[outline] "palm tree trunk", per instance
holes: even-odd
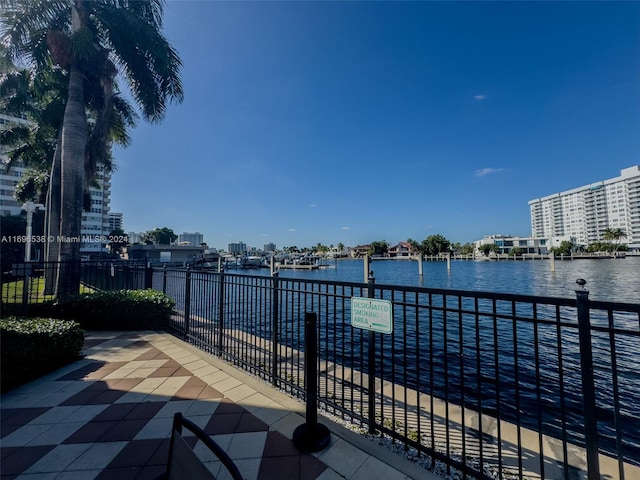
[[[57,298],[79,293],[80,277],[80,258],[81,224],[83,205],[84,160],[86,143],[87,127],[86,113],[84,107],[83,77],[81,71],[73,65],[70,70],[68,97],[64,115],[62,130],[61,185],[60,232],[62,238],[59,247],[59,258],[60,264],[55,294]]]
[[[61,194],[61,132],[58,139],[52,165],[49,186],[47,193],[46,217],[45,224],[47,240],[45,244],[45,277],[44,295],[53,295],[57,281],[58,270],[54,262],[58,262],[59,252]]]

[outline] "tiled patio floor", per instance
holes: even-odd
[[[0,479],[59,480],[158,479],[165,470],[173,414],[179,411],[206,431],[228,452],[246,479],[376,479],[437,478],[424,470],[322,417],[320,421],[331,429],[332,439],[329,448],[316,454],[298,453],[290,440],[295,428],[304,422],[304,409],[301,404],[220,360],[198,351],[168,334],[150,332],[132,333],[105,333],[89,332],[86,338],[83,359],[0,397]],[[220,464],[211,461],[210,468],[217,470]]]

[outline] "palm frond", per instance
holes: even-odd
[[[116,63],[127,79],[134,98],[141,108],[145,118],[153,123],[163,119],[168,101],[182,102],[183,94],[180,72],[182,65],[177,53],[161,33],[157,21],[150,22],[136,14],[137,9],[107,9],[103,3],[94,3],[92,7],[101,25],[100,29],[106,48],[109,48]],[[129,7],[132,3],[150,3],[148,2],[128,2]],[[162,2],[150,2],[159,5]]]
[[[69,32],[71,19],[71,2],[63,0],[0,0],[1,22],[0,34],[1,42],[5,47],[11,58],[25,57],[39,64],[45,58],[43,44],[44,39],[47,30],[52,29]]]

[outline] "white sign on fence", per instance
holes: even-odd
[[[374,299],[362,297],[351,297],[351,326],[387,334],[391,334],[393,330],[393,320],[392,303],[387,300]]]

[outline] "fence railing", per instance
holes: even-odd
[[[0,298],[3,314],[11,314],[26,315],[29,311],[29,305],[53,299],[59,262],[27,262],[13,264],[10,270],[1,272],[0,281],[2,287],[0,291]],[[150,285],[151,281],[149,276],[152,272],[143,261],[101,260],[76,262],[80,272],[81,284],[78,293],[104,290],[143,289]]]
[[[403,445],[474,478],[640,478],[640,397],[637,393],[640,376],[640,304],[590,301],[587,290],[577,287],[576,297],[570,299],[382,285],[371,278],[368,283],[333,282],[209,272],[161,268],[134,268],[149,287],[162,291],[176,300],[176,312],[169,327],[173,333],[204,350],[224,358],[298,397],[305,397],[304,361],[317,362],[318,401],[326,411],[375,432],[382,432]],[[351,306],[354,296],[388,300],[393,307],[393,332],[387,335],[351,326]],[[317,313],[318,357],[304,358],[304,320],[306,311]],[[88,266],[85,281],[98,283],[105,270]]]
[[[587,478],[640,478],[640,402],[636,393],[640,372],[640,305],[590,301],[586,290],[578,288],[575,299],[565,299],[385,285],[319,281],[179,270],[155,269],[152,286],[175,298],[178,312],[172,323],[173,332],[210,353],[222,356],[296,396],[304,397],[304,313],[314,311],[318,318],[318,399],[327,411],[377,431],[473,477],[506,476],[548,478],[572,478],[581,470]],[[366,297],[389,300],[393,306],[393,332],[388,335],[370,332],[351,326],[351,298]]]

